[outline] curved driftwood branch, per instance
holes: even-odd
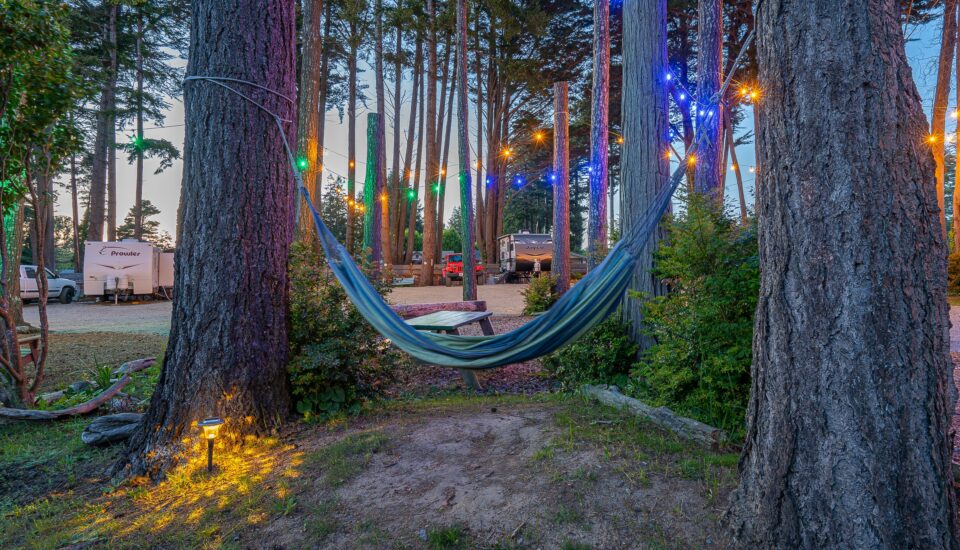
[[[95,410],[123,389],[132,379],[131,374],[147,368],[154,364],[156,358],[146,358],[125,363],[115,372],[123,372],[123,376],[101,394],[90,400],[70,408],[51,411],[0,407],[0,418],[35,421],[49,421],[67,417],[87,414]]]
[[[621,409],[626,408],[636,415],[644,418],[663,428],[671,431],[684,438],[711,446],[717,446],[728,442],[728,437],[725,431],[710,426],[695,420],[680,416],[675,413],[667,407],[652,407],[619,392],[615,387],[585,385],[580,389],[583,394],[604,404]]]
[[[86,444],[94,446],[102,446],[125,440],[138,428],[142,420],[143,415],[139,413],[120,413],[98,417],[81,433],[81,440]]]

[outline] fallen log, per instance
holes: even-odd
[[[119,413],[98,417],[88,426],[84,430],[81,435],[81,440],[86,444],[94,446],[102,446],[125,440],[139,427],[143,415],[139,413]]]
[[[616,387],[585,385],[581,389],[581,393],[604,404],[621,409],[627,409],[631,412],[652,422],[658,426],[671,431],[684,438],[714,447],[721,445],[728,442],[728,437],[725,431],[710,426],[695,420],[680,416],[675,413],[667,407],[652,407],[619,392]]]
[[[156,358],[146,358],[125,363],[120,367],[124,375],[101,394],[90,400],[70,408],[51,411],[0,407],[0,418],[35,421],[49,421],[67,417],[87,414],[95,410],[123,389],[132,379],[131,374],[147,368],[154,364]]]

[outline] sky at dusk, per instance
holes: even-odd
[[[927,116],[932,110],[939,46],[940,20],[927,25],[907,30],[910,38],[906,50]],[[182,175],[182,161],[175,162],[171,168],[158,175],[153,174],[158,162],[147,159],[145,163],[144,198],[149,200],[161,210],[158,220],[162,230],[174,235]],[[336,111],[329,111],[326,115],[324,181],[331,175],[345,175],[347,171],[347,120],[341,122]],[[163,128],[146,126],[145,137],[167,139],[182,150],[184,134],[184,109],[180,100],[171,100]],[[117,184],[119,225],[133,204],[135,187],[135,165],[124,163],[125,155],[118,154]],[[456,140],[452,139],[448,169],[448,180],[445,211],[448,215],[459,202],[459,193],[456,183],[457,163]],[[362,190],[363,174],[366,158],[364,142],[368,109],[360,103],[358,107],[357,134],[358,138],[357,179],[358,191]],[[748,205],[752,205],[754,175],[748,171],[754,164],[754,147],[752,143],[738,147],[737,153],[743,173]],[[733,173],[727,170],[727,206],[734,209],[737,204],[735,179]],[[71,215],[69,194],[64,191],[58,195],[57,214]],[[127,127],[117,134],[118,144],[130,141],[133,135],[133,127]],[[407,86],[401,113],[404,121],[408,118],[410,91]],[[753,128],[753,120],[749,115],[737,131],[738,136]],[[388,119],[386,139],[389,165],[389,154],[394,136]],[[369,81],[371,94],[373,87],[371,66],[361,76]],[[947,133],[955,131],[954,122],[948,118]],[[546,119],[543,126],[552,126],[552,120]],[[406,129],[407,123],[401,122],[401,128]],[[957,102],[951,101],[951,111]],[[475,156],[471,153],[472,162],[476,162]],[[475,121],[475,114],[467,120]],[[401,139],[406,140],[405,129]]]

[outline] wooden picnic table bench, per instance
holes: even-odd
[[[418,330],[423,330],[453,334],[459,334],[459,328],[474,323],[479,323],[483,335],[493,335],[494,333],[490,318],[493,313],[489,311],[438,311],[406,320],[406,323]],[[466,385],[473,390],[479,390],[481,387],[473,370],[459,369]]]
[[[20,351],[20,362],[22,368],[31,362],[36,364],[40,356],[40,350],[41,336],[38,332],[34,334],[17,334],[17,340]],[[25,354],[23,350],[27,350]]]

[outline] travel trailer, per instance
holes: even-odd
[[[85,242],[85,248],[83,278],[84,282],[84,294],[88,296],[99,296],[124,300],[137,297],[148,299],[155,296],[169,298],[173,285],[173,253],[162,252],[151,243],[130,239],[117,242]]]
[[[504,235],[499,238],[499,263],[501,276],[507,282],[515,282],[528,281],[535,271],[539,259],[539,269],[542,273],[551,271],[553,252],[553,240],[551,234],[533,234],[525,232]],[[586,273],[587,269],[586,257],[575,253],[570,253],[571,273]]]

